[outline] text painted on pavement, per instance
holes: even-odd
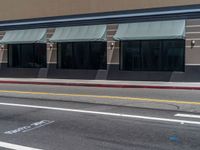
[[[25,126],[12,130],[4,132],[4,134],[13,135],[11,134],[16,134],[21,132],[25,133],[26,132],[33,131],[31,130],[37,129],[41,127],[43,127],[47,125],[51,124],[55,121],[43,120],[42,121],[36,122],[31,124],[27,126]]]

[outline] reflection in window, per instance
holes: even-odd
[[[123,62],[124,60],[123,66],[124,70],[139,70],[141,66],[141,62],[140,59],[141,61],[140,46],[140,42],[138,41],[132,41],[128,42],[123,42]]]
[[[184,41],[180,41],[180,40],[178,41],[164,41],[163,44],[163,70],[177,70],[179,71],[184,70]],[[165,56],[167,57],[164,57]]]
[[[161,42],[157,41],[143,41],[141,44],[141,52],[142,62],[141,62],[142,64],[142,68],[145,70],[161,70],[162,66],[161,67],[161,62],[160,58],[161,59],[160,55],[161,49]]]
[[[8,46],[8,65],[9,67],[22,68],[42,68],[46,67],[46,44],[13,44]]]
[[[72,69],[106,69],[107,64],[106,61],[107,60],[106,53],[106,46],[107,48],[106,42],[74,42],[68,43],[70,42],[66,43],[58,43],[58,66],[59,68]]]
[[[146,40],[144,41],[122,41],[121,44],[121,51],[122,53],[121,58],[122,65],[122,70],[145,71],[184,71],[184,59],[185,41],[183,40]]]

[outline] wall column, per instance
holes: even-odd
[[[47,67],[50,68],[56,68],[57,62],[57,44],[55,43],[49,43],[48,41],[47,46]],[[47,40],[49,40],[53,34],[55,30],[56,29],[48,29],[47,32]]]
[[[7,45],[0,45],[0,68],[4,68],[7,67],[8,59],[7,60],[8,55],[7,57],[8,52]],[[6,32],[2,31],[0,33],[0,39],[2,39],[5,33]]]
[[[119,45],[119,41],[114,41],[113,37],[115,34],[118,28],[118,25],[116,24],[110,24],[108,25],[107,26],[107,59],[108,71],[109,69],[114,70],[112,69],[117,70],[119,70],[119,48],[120,50]]]

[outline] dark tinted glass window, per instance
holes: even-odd
[[[143,41],[141,44],[141,56],[142,70],[160,70],[162,69],[161,62],[161,42],[159,41]]]
[[[139,70],[141,66],[141,57],[140,46],[140,42],[138,41],[132,41],[128,42],[123,42],[121,46],[122,46],[123,54],[122,62],[123,60],[123,66],[124,70]]]
[[[35,62],[34,57],[34,46],[31,44],[23,44],[23,46],[22,44],[20,48],[21,56],[21,63],[17,65],[19,66],[17,67],[23,67],[25,68],[34,67],[34,60]],[[14,58],[15,60],[15,57]]]
[[[90,69],[91,64],[90,63],[90,59],[92,56],[90,58],[90,49],[91,51],[89,43],[85,42],[81,42],[79,43],[74,43],[73,45],[74,59],[73,57],[75,66],[78,69]]]
[[[70,68],[73,67],[71,68],[75,67],[75,64],[72,62],[74,62],[73,57],[74,53],[73,55],[72,47],[72,43],[65,43],[61,44],[58,44],[58,50],[59,48],[58,55],[58,60],[62,60],[63,61],[58,61],[58,67],[60,68],[64,68],[62,67],[66,68]]]
[[[58,46],[58,67],[62,68],[71,69],[106,69],[106,64],[107,66],[106,59],[106,42],[74,42],[72,43],[59,43]]]
[[[35,44],[34,53],[34,67],[40,68],[45,67],[46,67],[47,61],[47,57],[46,44]]]
[[[121,66],[122,70],[130,70],[151,71],[184,71],[184,65],[185,41],[183,40],[149,40],[144,41],[125,41],[121,42],[121,61]]]
[[[170,40],[168,41],[164,41],[163,44],[163,69],[166,70],[175,70],[180,71],[184,70],[184,51],[185,53],[184,49],[185,49],[183,45],[184,45],[184,41],[182,40],[176,41]]]
[[[91,51],[90,52],[90,58],[91,68],[96,69],[106,69],[107,67],[107,50],[106,52],[107,46],[105,42],[104,43],[98,42],[92,42],[90,46]]]
[[[27,68],[39,68],[46,67],[46,44],[13,44],[8,46],[9,55],[8,56],[9,64],[8,62],[9,67]]]

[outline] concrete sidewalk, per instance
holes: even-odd
[[[200,82],[160,82],[156,81],[152,82],[148,81],[121,81],[101,80],[81,80],[61,79],[52,79],[34,78],[0,78],[0,83],[3,84],[25,84],[44,85],[48,85],[67,86],[79,86],[94,87],[98,87],[117,88],[143,88],[162,89],[169,89],[196,90],[200,90]]]

